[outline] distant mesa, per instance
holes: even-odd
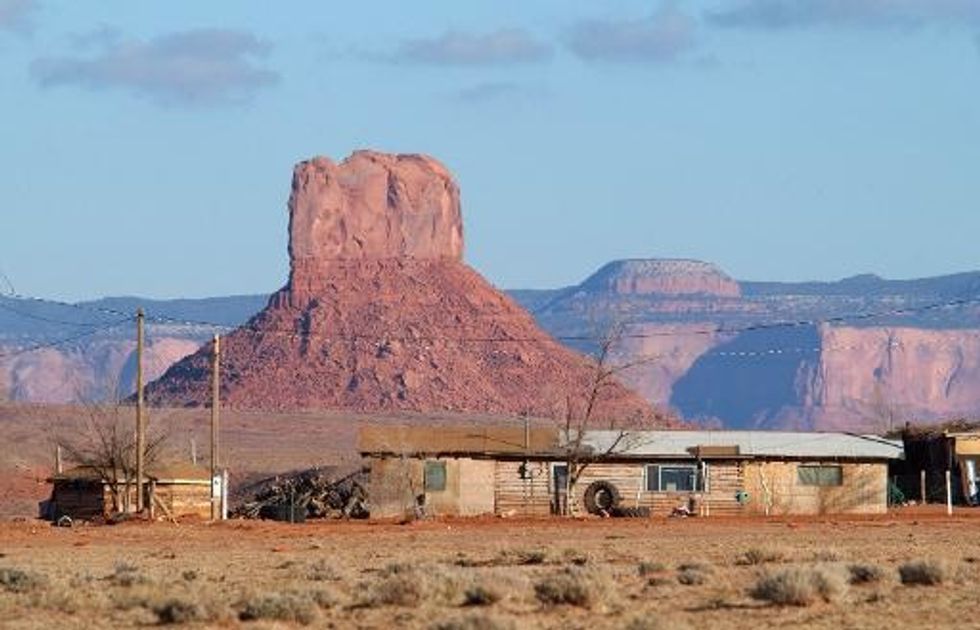
[[[222,401],[237,408],[449,411],[563,417],[568,406],[582,407],[595,371],[588,359],[566,348],[536,326],[533,317],[462,262],[463,232],[458,186],[446,168],[431,157],[358,151],[338,164],[321,156],[295,166],[289,203],[290,282],[271,297],[266,308],[222,341]],[[209,346],[180,361],[147,388],[147,398],[155,404],[200,405],[208,403]],[[651,408],[640,396],[614,381],[602,389],[598,417],[654,417]]]
[[[702,261],[674,259],[631,259],[609,262],[581,284],[580,288],[588,292],[627,295],[649,295],[682,296],[698,295],[735,298],[741,295],[740,285],[715,265]]]

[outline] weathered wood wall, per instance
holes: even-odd
[[[371,459],[368,489],[368,497],[370,512],[373,517],[403,517],[413,514],[417,496],[424,493],[426,513],[432,515],[474,515],[494,513],[494,477],[495,465],[492,460],[478,460],[467,458],[434,458],[426,459],[412,458],[386,457]],[[446,485],[443,491],[424,490],[424,468],[426,460],[446,463]]]
[[[745,462],[745,489],[749,493],[748,512],[752,514],[763,514],[767,512],[774,515],[789,514],[871,514],[887,512],[887,463],[844,463],[828,462],[827,465],[840,466],[842,470],[842,486],[810,486],[800,484],[797,471],[799,464],[795,462]]]

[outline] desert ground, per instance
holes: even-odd
[[[118,628],[173,623],[212,627],[600,628],[791,627],[839,628],[972,627],[980,580],[980,513],[964,510],[949,518],[936,509],[919,507],[876,517],[748,520],[700,519],[440,519],[408,523],[331,521],[293,525],[258,521],[230,521],[222,523],[136,523],[63,529],[33,520],[0,524],[0,613],[5,628]]]

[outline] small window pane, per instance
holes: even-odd
[[[694,490],[696,472],[694,468],[690,467],[662,467],[660,472],[661,474],[661,487],[662,491],[671,492],[689,492]]]
[[[655,465],[648,465],[646,468],[646,490],[649,492],[656,492],[660,491],[659,480],[659,466]]]
[[[838,466],[798,466],[798,480],[801,485],[826,487],[843,485],[842,467]]]
[[[446,488],[446,462],[429,461],[425,463],[424,480],[424,486],[426,491],[444,491]]]

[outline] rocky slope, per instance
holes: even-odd
[[[357,152],[339,164],[320,157],[296,166],[289,203],[289,283],[270,298],[267,308],[222,340],[222,400],[233,407],[259,409],[333,408],[358,411],[401,410],[443,410],[561,417],[568,402],[579,409],[595,372],[590,363],[540,330],[530,315],[462,262],[462,220],[457,186],[445,167],[425,156]],[[209,399],[208,376],[209,346],[173,365],[146,393],[155,404],[201,405]],[[616,382],[603,389],[599,417],[653,415],[646,401]]]

